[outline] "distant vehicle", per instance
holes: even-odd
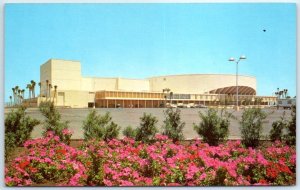
[[[167,103],[166,106],[168,108],[177,108],[177,105],[175,104],[171,104]]]
[[[170,104],[170,107],[173,108],[177,108],[177,105],[173,104]]]
[[[186,108],[189,107],[185,104],[178,104],[177,107],[180,108]]]
[[[200,104],[196,104],[195,103],[194,108],[207,108],[207,106]]]
[[[294,98],[288,98],[286,99],[279,99],[278,102],[278,107],[280,108],[287,109],[291,109],[293,105],[294,107],[296,104],[296,99]]]

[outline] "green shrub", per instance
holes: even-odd
[[[275,142],[273,141],[279,140],[279,141],[283,140],[283,128],[284,130],[287,126],[287,123],[284,118],[285,113],[284,111],[283,115],[280,120],[276,121],[272,123],[272,128],[270,132],[270,136],[269,136],[271,140],[271,141]]]
[[[27,107],[21,106],[14,110],[13,110],[9,113],[7,115],[5,119],[5,155],[6,159],[9,156],[10,152],[14,147],[18,146],[22,146],[25,141],[29,139],[32,131],[34,127],[40,123],[39,121],[28,116],[27,117],[25,112],[26,108]]]
[[[150,114],[148,114],[144,113],[143,117],[140,118],[140,125],[136,130],[136,139],[134,140],[146,142],[152,142],[155,135],[158,131],[156,127],[156,125],[158,121],[155,116],[153,116]]]
[[[15,149],[16,145],[15,140],[16,142],[15,137],[15,135],[13,133],[9,132],[10,133],[5,133],[5,149],[4,151],[5,161],[9,161],[8,160],[13,150]]]
[[[233,118],[232,113],[225,112],[222,108],[220,116],[218,116],[218,110],[210,108],[206,113],[206,114],[199,112],[199,115],[202,120],[199,125],[194,125],[194,130],[204,139],[202,140],[212,146],[216,146],[222,141],[226,140],[228,136],[229,132],[230,118]]]
[[[68,132],[69,133],[65,133],[65,131],[68,131],[69,125],[69,121],[61,121],[61,116],[57,109],[55,107],[52,101],[46,101],[45,102],[41,102],[39,106],[40,111],[45,118],[44,125],[44,131],[43,133],[44,137],[46,135],[48,131],[53,131],[55,135],[59,136],[60,140],[65,143],[68,144],[70,143],[70,139],[72,134]]]
[[[292,109],[291,115],[292,117],[290,121],[288,122],[287,127],[287,133],[284,138],[287,144],[290,145],[296,145],[296,106],[293,106]]]
[[[111,121],[113,119],[112,118],[108,112],[104,115],[97,115],[97,111],[93,110],[91,111],[90,111],[87,117],[83,122],[84,138],[86,140],[94,139],[107,141],[114,138],[117,138],[119,134],[120,128],[118,125]]]
[[[136,137],[137,130],[132,128],[131,126],[127,126],[123,131],[123,135],[129,138],[131,138],[135,139]]]
[[[163,132],[162,134],[167,136],[175,142],[184,139],[184,136],[182,131],[185,125],[185,123],[183,122],[181,122],[180,113],[180,109],[177,109],[175,110],[171,108],[170,108],[165,111],[164,110],[165,118],[163,128]]]
[[[261,137],[262,128],[262,124],[263,120],[267,117],[267,114],[260,108],[250,108],[244,110],[241,121],[240,122],[240,129],[241,133],[242,141],[243,144],[248,147],[256,147],[259,145],[259,141]]]

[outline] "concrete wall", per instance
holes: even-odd
[[[58,96],[58,100],[57,105],[60,106],[64,106],[76,108],[87,108],[88,106],[88,102],[94,102],[94,99],[91,100],[89,94],[89,92],[85,91],[64,91],[64,100],[63,104],[60,100],[59,94]]]
[[[128,79],[118,78],[118,89],[116,90],[131,91],[145,91],[149,92],[150,90],[149,80],[135,79]]]
[[[52,86],[57,85],[59,89],[68,90],[79,90],[81,86],[81,65],[79,61],[73,61],[57,60],[53,60],[51,61],[52,69],[52,77],[51,82]]]
[[[51,68],[51,60],[48,60],[47,62],[40,66],[40,76],[41,88],[41,92],[37,94],[41,94],[42,96],[46,96],[46,88],[47,90],[46,85],[46,80],[47,80],[51,81],[52,77],[51,72],[52,71]]]
[[[105,90],[117,90],[117,78],[93,78],[94,82],[94,91]]]
[[[236,75],[208,74],[194,74],[192,75],[175,75],[155,77],[149,78],[150,82],[150,87],[151,91],[161,92],[163,88],[168,88],[175,93],[182,93],[201,94],[205,92],[219,88],[232,86],[236,86]],[[249,76],[239,76],[238,82],[240,86],[247,86],[251,87],[256,90],[256,78]]]
[[[45,64],[41,65],[40,69],[40,73],[41,89],[42,95],[46,95],[47,85],[46,80],[48,80],[50,85],[51,83],[53,87],[56,85],[58,86],[58,89],[69,90],[78,90],[80,89],[81,79],[81,66],[79,61],[73,61],[61,60],[49,59]]]

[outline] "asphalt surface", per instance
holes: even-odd
[[[121,126],[121,132],[125,127],[129,126],[135,127],[139,126],[140,120],[139,118],[145,113],[150,113],[155,116],[158,120],[158,129],[161,130],[161,127],[165,118],[163,111],[166,110],[163,108],[96,108],[96,110],[99,114],[103,114],[106,112],[110,112],[113,121]],[[62,117],[61,117],[63,121],[69,121],[70,129],[75,132],[72,136],[72,139],[83,139],[83,134],[82,125],[83,121],[86,117],[91,109],[84,108],[80,109],[76,108],[60,108],[59,111]],[[183,131],[186,139],[192,139],[198,137],[197,133],[193,129],[193,123],[199,124],[200,120],[199,115],[199,111],[203,112],[207,110],[206,108],[181,108],[181,120],[186,123]],[[270,114],[267,118],[263,123],[263,135],[268,135],[273,121],[279,120],[282,115],[284,111],[286,111],[285,118],[289,118],[291,111],[287,110],[279,110],[267,108],[263,110]],[[232,112],[237,119],[231,119],[231,123],[229,129],[229,139],[240,139],[239,122],[238,120],[240,119],[243,112],[242,110],[236,111],[232,109],[228,109],[227,112]],[[45,119],[41,114],[37,108],[30,108],[26,110],[28,115],[39,120],[43,121]],[[31,137],[34,138],[38,138],[42,136],[43,128],[41,124],[34,128]],[[5,115],[11,110],[5,108]],[[119,137],[123,138],[122,131],[119,136]]]

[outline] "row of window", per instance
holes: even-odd
[[[97,92],[96,95],[96,99],[113,98],[127,98],[154,99],[168,99],[177,100],[175,99],[189,100],[193,99],[194,100],[205,100],[224,99],[225,97],[226,96],[214,95],[206,95],[186,94],[170,94],[158,93],[138,92],[126,92],[108,91],[104,91],[102,92]],[[271,101],[276,99],[274,98],[268,98],[266,97],[262,99],[265,101]],[[244,99],[249,98],[246,96],[239,96],[240,99]],[[232,97],[234,100],[234,96],[229,96]]]

